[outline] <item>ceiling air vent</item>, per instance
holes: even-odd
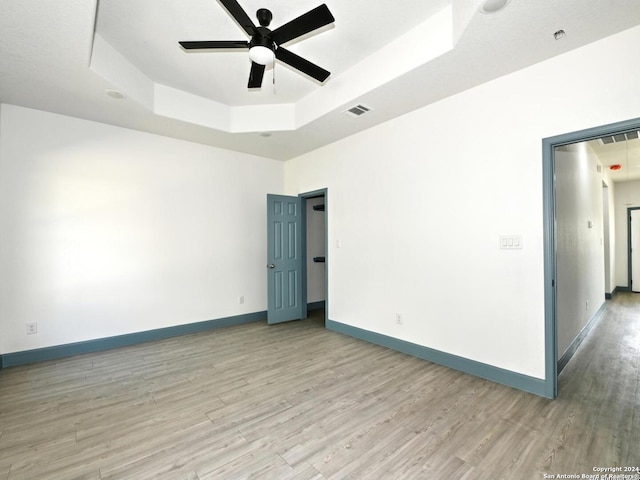
[[[355,117],[359,117],[371,111],[371,107],[366,106],[362,104],[358,104],[344,111],[347,114]]]
[[[607,136],[599,138],[600,142],[604,145],[607,145],[620,142],[624,142],[628,140],[633,140],[639,138],[639,131],[632,131],[625,133],[618,134],[611,136]]]

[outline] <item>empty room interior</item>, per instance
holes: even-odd
[[[191,479],[510,479],[640,477],[640,253],[640,11],[638,0],[447,0],[379,2],[216,0],[177,1],[71,0],[52,2],[0,0],[0,479]]]

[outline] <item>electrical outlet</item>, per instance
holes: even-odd
[[[401,325],[403,324],[403,320],[402,315],[401,313],[396,313],[396,324]]]
[[[32,322],[30,323],[26,323],[26,333],[29,335],[33,334],[37,334],[37,322]]]
[[[245,299],[244,296],[245,295],[242,295],[238,297],[238,303],[240,304],[244,304]]]

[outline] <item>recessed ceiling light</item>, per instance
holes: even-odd
[[[123,99],[125,98],[125,94],[119,90],[107,89],[106,92],[107,95],[115,99]]]
[[[499,11],[506,7],[510,0],[485,0],[480,10],[483,13],[491,14]]]
[[[563,30],[561,29],[553,33],[555,40],[559,40],[565,37],[566,36],[566,32]]]

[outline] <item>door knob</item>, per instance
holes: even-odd
[[[274,264],[268,264],[267,267],[268,268],[272,269],[276,267],[275,266]]]

